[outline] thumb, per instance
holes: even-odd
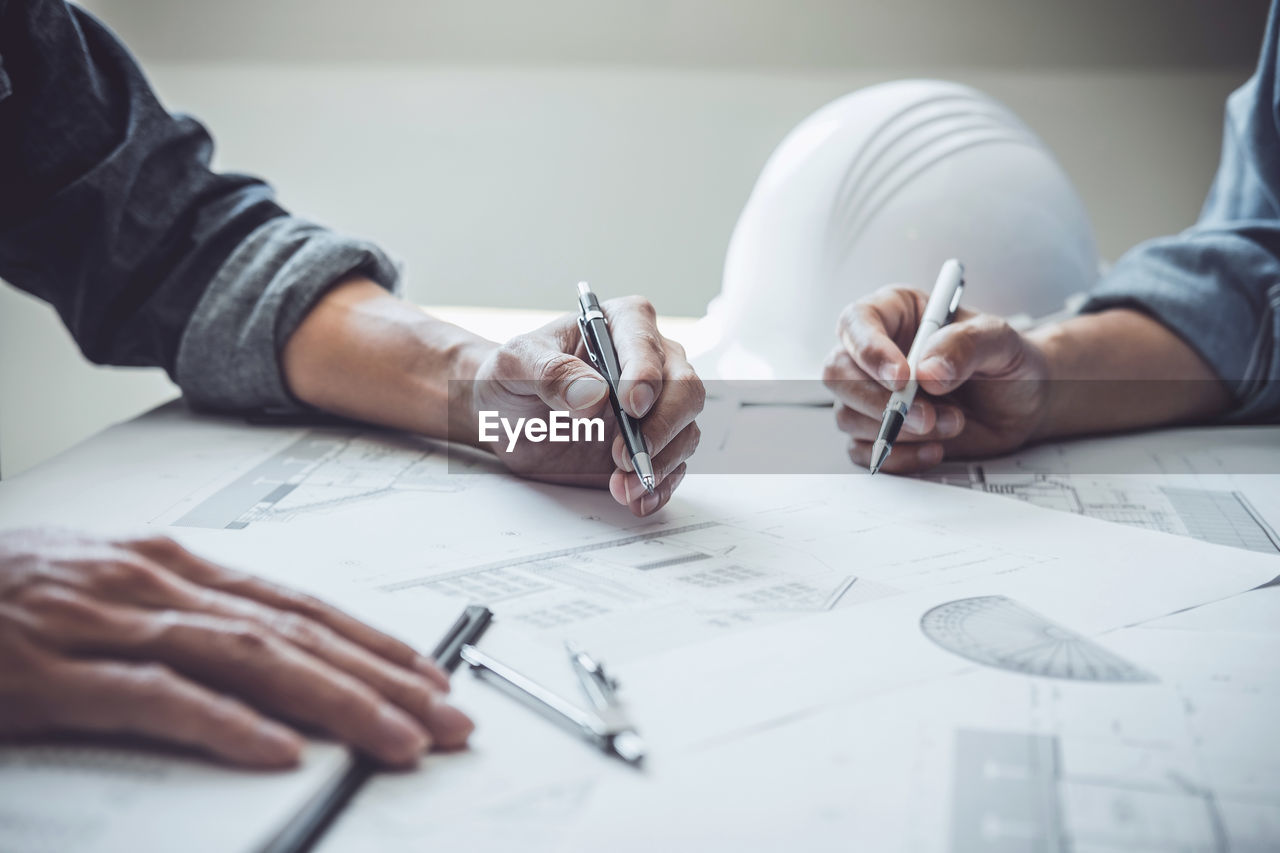
[[[1020,362],[1025,344],[1021,336],[1003,319],[990,315],[979,315],[970,319],[944,327],[931,337],[919,361],[917,376],[921,388],[930,394],[939,395],[951,392],[974,376],[997,377],[1011,370]]]
[[[564,352],[551,351],[539,359],[535,377],[535,388],[538,396],[550,409],[582,413],[592,410],[608,394],[608,387],[602,376],[586,362]]]

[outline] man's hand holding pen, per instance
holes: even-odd
[[[883,462],[886,473],[913,473],[936,465],[946,456],[989,455],[1018,447],[1036,437],[1049,409],[1049,362],[1041,345],[997,317],[959,308],[953,321],[921,342],[916,376],[922,393],[911,402],[894,453]],[[836,418],[839,428],[850,436],[849,454],[857,466],[873,464],[873,447],[881,432],[883,413],[894,392],[901,391],[913,375],[907,355],[925,316],[929,293],[897,285],[884,288],[848,306],[839,319],[837,332],[840,342],[824,366],[823,381],[836,398]]]
[[[494,350],[480,364],[473,382],[465,383],[450,404],[466,410],[465,426],[454,428],[454,439],[476,441],[475,417],[479,411],[497,411],[507,418],[548,418],[551,411],[569,412],[573,417],[600,417],[606,426],[604,442],[519,442],[510,453],[500,446],[497,456],[512,472],[542,481],[608,488],[614,499],[642,517],[661,509],[685,474],[685,462],[698,446],[700,434],[694,419],[702,410],[705,393],[681,346],[658,332],[655,308],[642,297],[626,297],[605,301],[600,306],[608,324],[619,362],[618,400],[623,411],[638,422],[654,468],[654,492],[649,494],[637,473],[610,405],[608,383],[590,361],[576,313],[568,314],[532,332],[513,338]]]

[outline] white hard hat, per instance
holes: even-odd
[[[1003,315],[1041,316],[1061,309],[1070,295],[1089,289],[1097,278],[1098,260],[1093,232],[1081,200],[1047,147],[1004,106],[970,87],[941,81],[911,80],[875,85],[842,97],[811,115],[789,134],[768,160],[738,221],[727,252],[722,289],[692,340],[702,344],[692,356],[701,376],[726,379],[814,379],[835,343],[835,322],[846,304],[887,284],[909,284],[928,290],[945,259],[961,258],[966,270],[965,307]]]

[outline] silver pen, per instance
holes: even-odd
[[[644,743],[627,717],[616,695],[617,682],[606,675],[600,665],[578,649],[570,647],[570,659],[584,690],[595,709],[594,713],[581,709],[567,700],[472,645],[462,646],[461,657],[478,677],[483,678],[525,704],[580,735],[603,751],[634,765],[641,763],[646,751]]]
[[[583,650],[566,641],[566,646],[572,665],[587,696],[606,725],[612,733],[609,746],[611,752],[629,763],[637,763],[642,760],[646,752],[645,744],[629,720],[617,695],[619,683],[605,672],[601,663],[593,659]]]
[[[623,410],[620,393],[621,369],[616,349],[612,340],[608,325],[597,298],[585,281],[577,284],[580,312],[578,323],[589,359],[608,384],[610,402],[634,469],[647,493],[653,495],[656,485],[654,471],[649,451],[638,422]]]
[[[917,366],[923,351],[931,336],[954,319],[965,285],[963,264],[952,258],[943,264],[926,306],[923,317],[908,354],[909,378],[903,389],[893,392],[886,406],[877,438],[873,445],[869,467],[872,475],[878,471],[891,452],[918,389]]]

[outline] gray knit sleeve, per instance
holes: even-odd
[[[347,238],[295,217],[286,216],[270,220],[251,233],[223,263],[195,309],[181,338],[176,361],[176,381],[190,402],[203,407],[238,410],[301,407],[286,389],[279,358],[285,343],[306,314],[327,289],[350,274],[362,274],[394,293],[399,288],[399,271],[393,260],[374,244]]]

